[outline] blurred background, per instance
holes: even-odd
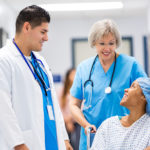
[[[65,9],[61,11],[53,10],[54,6],[48,10],[51,16],[51,21],[49,27],[49,31],[48,35],[49,37],[49,41],[45,43],[43,49],[41,53],[46,59],[54,75],[55,82],[58,83],[55,85],[61,84],[64,76],[66,72],[69,68],[76,67],[80,61],[85,58],[95,54],[95,50],[89,48],[87,41],[89,30],[91,26],[94,22],[105,18],[109,18],[114,20],[117,24],[120,30],[123,40],[123,45],[118,51],[134,56],[143,67],[148,74],[150,72],[149,63],[148,42],[150,30],[150,4],[149,0],[117,0],[114,2],[121,2],[123,8],[115,9],[95,10],[84,10],[76,11],[78,10],[67,11],[68,6],[64,6]],[[113,2],[113,0],[64,0],[0,0],[0,47],[5,44],[7,38],[13,38],[15,33],[15,22],[17,15],[21,9],[27,6],[32,4],[41,5],[46,4],[47,7],[50,4],[60,4],[72,3],[75,7],[75,3],[83,3],[85,4],[89,2]]]

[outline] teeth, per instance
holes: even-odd
[[[102,54],[108,55],[110,53],[105,52]]]

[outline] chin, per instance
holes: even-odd
[[[126,102],[125,98],[124,100],[123,98],[120,102],[120,105],[123,106],[124,106],[124,105]]]
[[[42,48],[37,48],[33,51],[39,52],[42,51]]]
[[[108,61],[112,59],[112,56],[111,55],[105,56],[107,55],[103,55],[103,60]]]

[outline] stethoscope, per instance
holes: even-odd
[[[30,61],[30,65],[28,61],[18,46],[14,40],[13,38],[13,42],[19,52],[27,65],[33,75],[35,79],[38,83],[39,85],[43,87],[46,97],[47,97],[47,92],[50,91],[50,87],[48,87],[44,80],[44,78],[40,69],[39,70],[42,76],[42,79],[40,76],[35,68],[34,68],[31,62]],[[34,61],[36,61],[38,66],[39,64],[40,66],[44,72],[47,76],[48,78],[47,72],[44,66],[44,65],[41,60],[37,59],[33,53],[31,51],[31,55],[33,56]],[[49,103],[48,98],[47,100],[48,105]],[[32,67],[30,66],[32,65]],[[40,83],[39,81],[40,79]],[[39,62],[41,63],[38,63]]]
[[[91,83],[88,85],[91,85],[91,91],[90,92],[92,93],[89,93],[89,105],[87,106],[84,105],[83,110],[86,110],[92,107],[91,103],[92,99],[92,95],[93,89],[94,84],[91,78],[92,71],[95,63],[98,56],[99,55],[97,55],[94,60],[90,71],[89,78],[89,79],[85,81],[84,86],[84,90],[87,84],[87,83]],[[111,80],[108,87],[105,88],[105,93],[107,94],[111,93],[111,87],[114,74],[116,66],[116,52],[115,54],[115,59],[113,71],[111,78]]]
[[[111,80],[108,87],[105,88],[105,93],[107,94],[111,93],[111,87],[114,74],[116,66],[116,52],[115,54],[115,59],[113,71],[111,78]],[[96,60],[98,56],[99,55],[97,55],[94,60],[90,71],[89,78],[89,79],[85,81],[84,86],[85,89],[87,83],[89,82],[91,85],[93,89],[94,84],[92,80],[91,81],[91,76],[93,68],[93,67],[95,64]]]

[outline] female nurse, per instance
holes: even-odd
[[[104,120],[112,116],[123,116],[129,114],[129,110],[121,105],[120,107],[120,102],[122,98],[124,93],[124,89],[129,88],[133,81],[140,77],[145,77],[146,75],[142,68],[134,58],[126,55],[117,53],[116,50],[120,45],[121,41],[121,37],[117,27],[113,21],[108,19],[109,20],[104,20],[96,22],[91,28],[88,39],[91,47],[95,47],[97,52],[97,56],[88,59],[84,61],[79,64],[72,87],[70,91],[72,98],[70,102],[70,106],[71,112],[74,118],[81,126],[80,146],[80,150],[87,150],[86,134],[89,127],[93,130],[90,132],[96,132],[96,130]],[[81,111],[81,103],[83,104]]]

